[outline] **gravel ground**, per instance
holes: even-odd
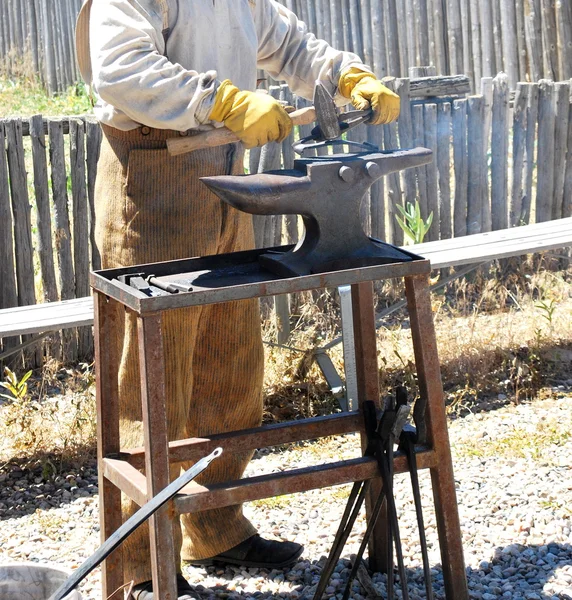
[[[572,480],[571,476],[572,450],[570,427],[572,420],[572,397],[555,389],[550,398],[469,415],[451,422],[450,427],[469,588],[473,599],[555,600],[572,598]],[[0,469],[0,561],[36,561],[58,563],[70,568],[76,567],[96,549],[98,543],[97,476],[93,466],[44,482],[41,472]],[[248,515],[257,525],[261,534],[301,542],[306,548],[301,561],[292,568],[271,571],[185,567],[185,574],[195,588],[197,598],[303,598],[318,580],[320,568],[328,552],[349,491],[348,485],[257,502],[244,507]],[[250,465],[249,472],[273,471],[327,460],[358,455],[357,436],[345,436],[284,451],[257,455]],[[408,477],[396,476],[396,493],[411,599],[425,598],[413,502]],[[431,509],[431,486],[428,473],[422,472],[421,479],[434,588],[437,599],[444,596],[434,514]],[[326,593],[330,598],[342,593],[351,555],[356,552],[366,521],[360,517]],[[80,587],[84,598],[100,600],[98,571]],[[385,577],[374,573],[373,581],[381,595],[385,595]],[[353,597],[358,600],[366,593],[355,583]]]

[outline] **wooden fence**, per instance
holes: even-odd
[[[473,83],[473,91],[477,91],[481,79],[503,71],[508,74],[509,87],[514,90],[518,81],[538,81],[543,78],[559,81],[572,78],[572,3],[567,0],[397,0],[281,0],[285,5],[296,12],[308,25],[309,29],[338,48],[354,51],[373,67],[378,76],[408,77],[410,67],[433,65],[439,74],[466,73]],[[9,72],[14,71],[22,60],[31,57],[34,71],[40,73],[49,91],[60,91],[79,80],[75,59],[73,36],[75,19],[81,5],[81,0],[3,0],[0,4],[0,67],[4,62]]]
[[[402,113],[397,123],[379,127],[363,127],[352,131],[352,139],[369,141],[385,149],[424,146],[433,149],[435,160],[429,165],[389,176],[375,185],[363,205],[364,228],[374,236],[401,245],[404,237],[395,220],[395,204],[419,201],[424,218],[432,211],[434,218],[426,239],[433,240],[572,216],[572,112],[570,82],[519,83],[512,101],[506,74],[482,81],[483,94],[466,97],[458,95],[463,80],[453,82],[450,90],[433,78],[391,80],[390,84],[402,98]],[[0,308],[89,295],[88,270],[99,267],[99,257],[93,241],[93,190],[101,135],[99,127],[91,118],[45,119],[38,115],[28,120],[7,119],[0,122]],[[296,241],[299,223],[293,217],[256,217],[257,246],[269,246]],[[281,144],[271,144],[249,153],[249,172],[293,166],[292,137]],[[77,332],[67,331],[47,345],[48,353],[73,361],[91,353],[90,329]],[[269,92],[299,105],[303,101],[292,98],[286,85],[273,87]],[[437,88],[443,89],[439,97],[425,97]],[[17,341],[3,339],[5,350]]]
[[[0,5],[0,64],[9,74],[22,72],[39,74],[47,90],[51,93],[63,90],[80,80],[79,70],[76,65],[74,35],[76,18],[83,0],[1,0]]]

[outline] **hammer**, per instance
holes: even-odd
[[[313,100],[315,106],[302,108],[289,114],[294,125],[309,125],[317,120],[320,130],[328,140],[338,138],[341,133],[337,110],[333,99],[321,81],[316,81]],[[222,127],[187,137],[167,139],[167,147],[170,154],[175,156],[199,149],[219,146],[239,141],[238,136],[227,128]]]

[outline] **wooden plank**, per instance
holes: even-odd
[[[526,43],[530,74],[532,81],[536,82],[540,80],[543,75],[542,42],[541,13],[540,0],[524,0]]]
[[[89,250],[89,234],[86,165],[85,138],[84,123],[79,119],[71,119],[70,124],[70,171],[72,191],[73,221],[73,232],[72,236],[75,280],[75,297],[83,297],[89,295],[90,291],[89,276],[90,271]],[[90,328],[78,329],[78,352],[81,359],[91,354],[93,346],[93,336]]]
[[[14,258],[13,221],[10,198],[8,170],[5,148],[5,139],[4,120],[0,120],[0,282],[0,310],[18,305]],[[20,337],[2,339],[1,348],[5,351],[12,349],[20,344]],[[15,335],[19,336],[19,332]]]
[[[398,37],[398,41],[400,61],[400,73],[406,73],[408,67],[412,62],[409,56],[408,37],[408,26],[406,14],[406,6],[404,0],[396,2],[397,15],[398,21],[401,25]]]
[[[469,9],[471,28],[471,41],[474,76],[475,83],[479,81],[482,77],[482,55],[481,32],[481,28],[479,8],[479,0],[469,0]]]
[[[46,154],[46,144],[44,132],[43,119],[41,115],[35,115],[30,120],[30,133],[32,149],[35,199],[37,214],[37,251],[39,256],[42,279],[43,302],[53,302],[58,300],[58,294],[54,262],[54,252],[52,236],[52,222],[50,204],[47,161]],[[47,353],[61,361],[61,343],[60,336],[54,333],[46,349]]]
[[[450,72],[448,46],[446,36],[447,24],[446,6],[444,0],[432,0],[432,7],[431,12],[433,19],[433,28],[435,52],[435,65],[438,73],[443,74],[451,73]]]
[[[370,189],[370,214],[371,236],[378,239],[385,240],[387,230],[385,220],[385,210],[386,206],[385,199],[385,182],[383,177],[374,183]],[[367,127],[368,142],[380,148],[383,148],[383,130],[378,127]],[[394,231],[394,238],[403,240],[396,228]]]
[[[469,159],[467,151],[467,100],[456,100],[453,103],[453,159],[455,171],[455,194],[453,206],[453,233],[456,238],[467,234],[467,206],[469,173],[468,169]]]
[[[483,219],[485,199],[485,157],[483,139],[484,105],[484,99],[479,96],[473,96],[468,99],[467,111],[468,117],[468,144],[470,148],[468,155],[468,190],[467,213],[467,234],[471,234],[483,232]]]
[[[385,13],[383,9],[383,0],[370,0],[371,6],[372,37],[373,53],[373,69],[377,76],[381,78],[389,75],[388,68],[385,40]],[[335,8],[333,8],[332,13],[335,12]]]
[[[401,148],[412,148],[414,144],[412,119],[410,103],[410,80],[407,78],[396,78],[393,89],[399,95],[401,104],[401,113],[398,122],[399,143]],[[409,202],[414,206],[416,195],[416,178],[414,169],[406,169],[403,174],[404,203]]]
[[[34,180],[34,187],[36,206],[38,214],[37,224],[38,238],[38,251],[42,276],[43,298],[44,302],[58,301],[58,295],[53,255],[52,232],[48,177],[48,170],[46,154],[46,146],[42,115],[35,115],[30,120],[30,133],[32,149]]]
[[[501,12],[501,25],[502,33],[504,62],[503,67],[508,76],[510,87],[514,88],[519,79],[518,62],[518,51],[516,14],[514,0],[501,0],[500,6]]]
[[[566,163],[568,147],[568,123],[570,107],[571,104],[570,99],[571,87],[570,82],[561,82],[555,84],[554,88],[555,104],[555,128],[554,151],[554,197],[552,211],[552,219],[560,219],[563,215],[564,191],[566,168]]]
[[[89,234],[91,253],[91,266],[93,270],[99,270],[101,267],[101,257],[95,241],[95,184],[97,172],[97,164],[100,152],[102,132],[99,123],[89,118],[86,122],[86,157],[87,179],[87,189],[89,208]]]
[[[469,77],[473,89],[476,89],[476,81],[474,75],[473,51],[472,47],[471,30],[471,19],[468,0],[460,0],[460,9],[462,30],[463,50],[463,65],[462,70],[458,73],[463,73]]]
[[[0,287],[0,308],[14,307],[18,304],[14,257],[13,220],[10,199],[10,192],[7,161],[5,147],[5,123],[3,119],[0,123],[0,279],[2,283]]]
[[[508,211],[507,207],[508,197],[508,139],[509,129],[508,125],[509,109],[509,77],[504,73],[500,73],[494,80],[494,89],[492,113],[491,158],[491,224],[493,230],[506,228],[508,224]]]
[[[400,174],[397,172],[389,175],[384,179],[388,194],[387,209],[386,240],[390,243],[399,243],[394,240],[402,240],[401,231],[395,219],[395,215],[398,209],[396,208],[397,204],[403,204],[402,190],[401,187]],[[397,126],[395,122],[383,126],[383,132],[384,146],[385,150],[392,150],[399,147],[397,135]]]
[[[527,59],[526,38],[524,12],[523,4],[528,0],[514,0],[516,17],[516,36],[518,47],[518,71],[519,75],[517,81],[525,81],[527,77]],[[511,85],[511,89],[515,89],[515,84]]]
[[[450,74],[456,74],[464,73],[463,50],[463,32],[461,16],[461,9],[460,0],[447,0],[447,25],[449,46],[450,68]]]
[[[31,224],[31,207],[28,196],[27,177],[23,141],[21,133],[21,119],[14,119],[5,123],[7,146],[8,166],[14,225],[14,243],[18,302],[20,306],[35,304],[36,301]],[[30,360],[30,366],[38,366],[41,362],[41,348],[36,348],[24,354],[26,361]],[[22,342],[27,342],[26,338],[22,338]]]
[[[425,142],[424,146],[432,150],[433,154],[433,158],[432,162],[425,166],[426,174],[427,198],[427,207],[428,215],[433,214],[432,223],[426,235],[428,241],[439,239],[440,225],[438,176],[437,161],[437,104],[428,104],[424,106],[424,138]]]
[[[64,143],[61,121],[53,120],[49,124],[49,140],[50,144],[49,153],[51,166],[52,184],[56,233],[55,238],[59,267],[59,278],[60,296],[63,301],[75,297],[75,280],[72,255],[71,234],[68,207],[67,184]],[[63,354],[64,360],[77,360],[77,343],[74,331],[66,331],[63,336]]]
[[[422,217],[425,221],[428,216],[428,196],[426,174],[426,168],[423,166],[414,169],[417,179],[418,199]],[[423,147],[425,142],[424,137],[423,105],[412,105],[412,128],[414,147]]]
[[[396,76],[401,75],[400,70],[400,66],[399,47],[396,32],[400,31],[399,24],[397,19],[396,0],[384,0],[385,17],[385,25],[386,27],[385,36],[387,48],[388,62],[388,70],[390,75]]]
[[[418,56],[419,64],[412,66],[427,66],[431,64],[429,46],[429,28],[428,13],[427,0],[414,0],[414,10],[417,22],[418,50]]]
[[[89,325],[93,324],[93,302],[91,297],[19,307],[7,308],[0,311],[0,338],[25,334],[40,333],[73,327]]]
[[[494,88],[493,78],[482,78],[481,83],[481,94],[484,99],[484,112],[483,135],[483,147],[484,157],[488,156],[489,150],[491,146],[491,137]],[[490,196],[489,187],[488,164],[485,164],[484,187],[484,194],[486,201],[483,206],[483,226],[482,231],[489,231],[492,227],[492,219],[489,201]],[[469,146],[471,145],[471,141],[469,137]]]
[[[479,5],[480,17],[481,24],[482,62],[482,73],[483,77],[492,77],[498,72],[496,62],[496,58],[494,46],[493,29],[493,17],[492,0],[482,0]]]
[[[451,104],[447,103],[437,105],[437,153],[436,158],[437,168],[439,175],[439,217],[440,239],[446,239],[452,237],[453,230],[452,223],[451,184]]]
[[[531,86],[527,108],[526,152],[525,167],[525,195],[523,199],[522,213],[524,216],[524,222],[527,223],[531,222],[532,203],[533,191],[533,179],[536,172],[536,126],[538,114],[539,102],[539,84],[531,84]]]
[[[449,239],[426,243],[407,247],[410,251],[430,259],[432,268],[436,269],[448,266],[456,266],[478,262],[485,262],[496,259],[535,253],[553,249],[572,246],[572,217],[546,223],[541,223]]]
[[[468,94],[471,90],[471,80],[465,75],[440,76],[432,75],[421,77],[411,77],[410,84],[410,96],[412,99],[427,98],[441,96],[452,96]]]
[[[517,87],[514,103],[513,120],[513,148],[512,155],[513,159],[512,168],[512,188],[510,197],[509,214],[509,226],[515,226],[520,225],[524,217],[522,210],[523,206],[523,199],[525,192],[523,175],[526,146],[527,112],[527,107],[529,99],[530,85],[525,83],[519,83]]]
[[[554,85],[552,81],[546,80],[540,80],[539,86],[538,137],[538,165],[536,205],[536,222],[546,221],[551,219],[553,207],[554,183],[554,146],[555,124]]]
[[[557,32],[556,25],[555,4],[554,0],[541,0],[542,35],[544,68],[544,77],[553,81],[559,81],[559,74],[557,50]]]
[[[28,195],[27,178],[23,143],[21,133],[21,119],[14,119],[5,123],[7,146],[8,165],[14,222],[14,236],[18,293],[18,305],[36,304],[35,292],[33,257],[33,250],[31,234],[31,208]]]
[[[563,0],[556,3],[556,14],[558,26],[558,49],[560,77],[563,81],[572,78],[572,3]]]

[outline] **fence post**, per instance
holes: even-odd
[[[491,226],[493,230],[502,229],[508,227],[508,213],[507,209],[508,193],[508,127],[509,105],[509,79],[506,73],[499,73],[494,81],[492,116],[491,151]]]
[[[559,77],[558,67],[557,44],[556,15],[555,15],[554,0],[541,0],[542,22],[542,34],[544,66],[544,77],[553,81],[558,81]]]
[[[530,88],[528,83],[519,83],[515,95],[513,115],[513,169],[512,167],[513,176],[512,189],[510,197],[509,218],[509,226],[513,227],[520,225],[524,217],[522,212],[524,191],[523,178],[523,172],[526,143],[527,117],[527,108]]]
[[[60,287],[60,296],[62,300],[74,298],[75,294],[75,278],[73,264],[71,243],[71,234],[68,207],[67,184],[62,120],[49,120],[48,125],[50,148],[49,152],[51,165],[52,186],[56,231],[56,248],[59,265]],[[77,346],[75,330],[63,332],[63,359],[67,361],[75,361],[77,357]]]
[[[518,65],[518,52],[517,29],[516,16],[514,0],[500,0],[503,47],[504,63],[502,66],[503,70],[508,74],[509,84],[514,87],[519,80]]]
[[[539,105],[539,85],[536,83],[531,85],[527,115],[526,150],[525,190],[522,211],[525,216],[525,222],[529,224],[531,215],[532,203],[533,178],[536,162],[536,127]]]
[[[467,213],[467,234],[481,233],[484,229],[483,224],[484,207],[486,195],[485,180],[485,156],[483,138],[484,108],[484,100],[482,96],[473,96],[468,99],[468,140],[470,140],[470,151],[468,155],[468,190]]]
[[[570,150],[568,146],[568,124],[570,105],[570,93],[571,89],[570,82],[560,82],[555,84],[555,122],[554,161],[554,200],[552,214],[552,219],[558,219],[562,218],[564,199],[564,184],[566,169],[567,156],[570,161],[572,157],[568,154]]]
[[[552,218],[554,187],[554,146],[555,124],[554,85],[552,81],[546,80],[540,80],[539,85],[540,93],[538,119],[538,138],[537,142],[538,150],[537,194],[536,199],[536,222],[548,221]]]
[[[452,237],[451,204],[451,158],[450,154],[451,146],[451,103],[441,103],[437,105],[437,154],[436,159],[439,176],[439,205],[440,227],[440,239],[447,239]]]

